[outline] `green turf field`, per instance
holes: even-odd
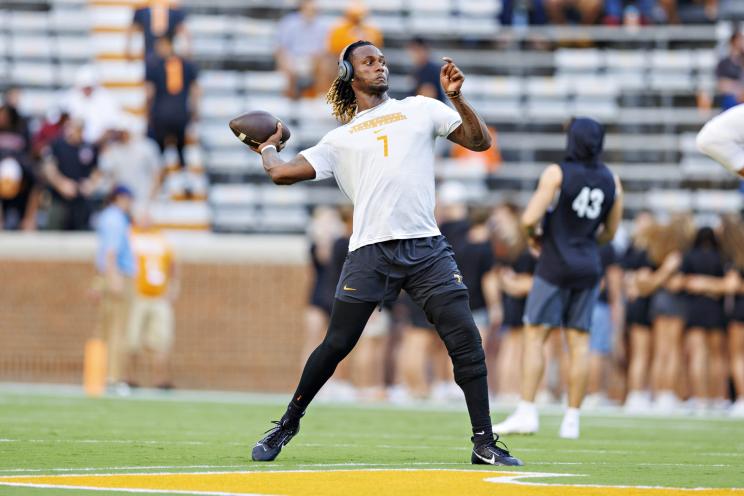
[[[76,395],[44,393],[24,394],[20,391],[0,392],[0,476],[114,473],[242,471],[249,470],[328,470],[374,468],[436,468],[469,469],[468,418],[463,408],[364,406],[315,405],[303,420],[302,431],[272,464],[257,464],[250,461],[250,447],[283,411],[277,400],[261,400],[246,396],[208,396],[204,399],[176,394],[169,397],[85,399]],[[744,422],[721,418],[634,418],[611,414],[582,416],[582,438],[576,442],[557,438],[560,415],[542,415],[542,430],[538,436],[505,438],[512,452],[524,460],[526,471],[577,474],[559,479],[561,484],[727,488],[744,488]],[[124,494],[116,491],[93,492],[66,489],[9,487],[0,485],[0,495],[101,494]],[[533,481],[556,483],[556,478],[541,478]],[[505,412],[494,412],[494,420]]]

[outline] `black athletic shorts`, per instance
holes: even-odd
[[[407,293],[402,293],[398,301],[405,309],[406,316],[410,325],[415,327],[434,331],[434,326],[429,321],[423,309],[413,301]]]
[[[723,301],[710,298],[703,296],[691,295],[686,298],[687,317],[686,322],[686,328],[701,328],[707,330],[725,330],[726,325]]]
[[[739,295],[735,298],[733,310],[729,316],[729,321],[744,323],[744,295]]]
[[[649,297],[642,297],[628,302],[626,308],[626,323],[629,327],[633,325],[637,325],[649,327],[651,326],[650,312],[651,300]]]
[[[453,250],[443,235],[431,237],[386,241],[360,247],[347,255],[335,293],[337,299],[348,302],[394,302],[402,288],[406,291],[414,302],[423,308],[432,296],[454,292],[468,292],[455,261]]]
[[[526,304],[526,297],[522,298],[517,298],[504,294],[502,298],[503,316],[502,326],[511,329],[520,328],[524,325],[523,320]]]

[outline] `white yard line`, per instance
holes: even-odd
[[[37,477],[45,472],[63,476],[88,475],[115,475],[104,472],[108,471],[177,470],[186,469],[205,469],[210,471],[202,473],[245,473],[275,471],[270,469],[264,470],[245,470],[248,465],[192,465],[184,466],[174,465],[169,466],[163,465],[159,466],[142,466],[55,468],[33,469],[22,468],[10,469],[0,469],[0,476],[10,476],[21,473],[34,473],[23,477]],[[739,467],[739,465],[730,464],[692,463],[629,463],[607,462],[579,462],[561,461],[549,462],[529,462],[529,465],[554,466],[578,466],[583,465],[606,466],[647,467],[709,467],[722,468]],[[292,466],[312,468],[353,467],[396,467],[400,469],[407,467],[430,466],[450,466],[471,465],[466,462],[429,462],[385,463],[341,462],[339,463],[322,463],[292,464]],[[122,475],[165,475],[190,472],[134,472],[130,472]],[[229,470],[216,472],[208,469],[245,469],[243,470]],[[272,467],[281,467],[282,463],[274,463]],[[275,470],[279,472],[291,472],[294,470]],[[78,474],[74,472],[90,472],[87,474]],[[68,472],[65,474],[57,474],[60,472]],[[94,473],[97,471],[103,471],[103,473]]]
[[[99,492],[107,491],[108,492],[117,492],[147,494],[173,494],[188,495],[211,496],[268,496],[264,493],[259,494],[255,493],[243,493],[191,491],[160,489],[156,490],[148,489],[124,488],[105,488],[90,486],[63,486],[47,484],[25,483],[4,483],[0,482],[0,485],[16,487],[39,488],[61,490],[59,489],[92,491]]]
[[[251,442],[219,441],[179,441],[106,439],[0,439],[0,442],[9,443],[40,443],[61,444],[66,443],[77,444],[102,444],[147,445],[192,445],[197,446],[201,445],[240,446],[250,447]],[[375,444],[367,447],[379,449],[436,450],[470,451],[469,447],[434,446],[428,445],[403,446],[399,444]],[[639,451],[627,450],[599,449],[560,449],[561,453],[618,455],[637,454]],[[295,446],[304,447],[351,448],[358,448],[358,444],[348,443],[296,443]],[[696,452],[701,455],[728,457],[744,457],[744,452],[707,452],[703,450]],[[553,451],[552,448],[523,448],[516,449],[520,452],[533,452],[537,453]]]

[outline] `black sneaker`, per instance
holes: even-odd
[[[277,426],[267,431],[265,436],[252,448],[252,461],[273,461],[281,451],[282,447],[286,445],[299,431],[299,420],[291,421],[286,415],[279,421],[271,421]]]
[[[522,466],[523,462],[519,459],[510,455],[509,451],[503,443],[504,448],[497,446],[498,436],[494,439],[484,444],[474,445],[471,457],[471,464],[478,464],[512,466]]]

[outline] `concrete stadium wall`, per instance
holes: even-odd
[[[303,309],[309,285],[305,239],[300,236],[237,236],[188,233],[171,238],[181,267],[182,290],[176,305],[176,338],[172,364],[176,386],[183,388],[225,389],[259,391],[288,391],[297,381],[302,337]],[[87,296],[94,274],[95,237],[91,234],[0,234],[0,381],[81,383],[84,343],[96,327],[97,305]]]

